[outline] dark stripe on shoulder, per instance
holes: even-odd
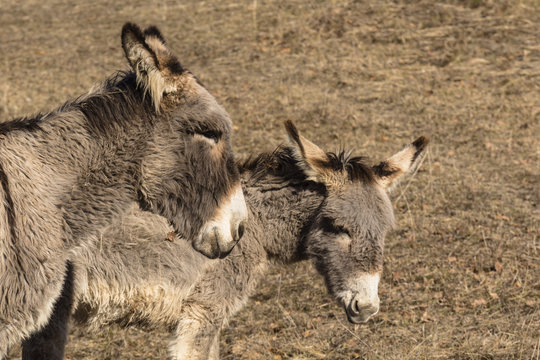
[[[8,223],[10,228],[10,232],[12,239],[16,239],[15,220],[13,211],[14,209],[13,202],[10,191],[9,187],[9,183],[5,172],[1,163],[0,164],[0,183],[4,191],[5,195],[5,205],[6,203],[5,210],[7,215]]]
[[[17,243],[17,236],[15,220],[14,211],[13,199],[12,199],[7,176],[1,163],[0,164],[0,185],[2,186],[5,196],[5,209],[10,230],[11,241],[13,248],[16,260],[19,267],[23,271],[22,276],[28,284],[28,280],[25,273],[24,274],[24,269],[16,243]]]

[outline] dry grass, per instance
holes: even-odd
[[[239,154],[271,149],[283,139],[282,120],[293,119],[306,135],[330,151],[344,144],[375,160],[388,155],[418,135],[427,134],[433,139],[429,156],[417,176],[398,190],[394,198],[398,225],[387,241],[385,270],[380,292],[382,306],[380,314],[366,326],[348,325],[342,310],[328,296],[321,280],[309,263],[274,269],[249,305],[235,317],[222,336],[223,359],[540,359],[540,251],[539,232],[540,168],[539,153],[540,123],[540,4],[538,0],[520,1],[471,0],[439,1],[352,1],[196,2],[112,2],[100,0],[71,6],[61,1],[3,0],[0,13],[0,64],[3,70],[0,86],[0,115],[4,118],[50,109],[79,94],[117,68],[125,68],[119,41],[120,28],[126,20],[159,25],[184,63],[201,78],[231,114],[236,125],[235,145]],[[102,334],[89,334],[76,329],[69,340],[68,359],[157,359],[166,357],[166,333],[145,334],[136,330],[103,329]]]

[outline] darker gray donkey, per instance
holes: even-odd
[[[165,241],[170,228],[162,217],[144,215],[136,207],[116,225],[108,228],[102,236],[103,240],[92,247],[80,247],[73,252],[76,302],[75,319],[96,329],[115,323],[122,326],[161,327],[172,329],[173,337],[169,350],[172,359],[219,359],[218,341],[220,329],[245,303],[267,271],[270,262],[289,263],[310,258],[324,277],[329,291],[344,308],[350,323],[363,323],[379,311],[378,285],[383,263],[384,236],[394,223],[393,210],[386,190],[405,174],[417,168],[424,156],[428,141],[423,136],[375,167],[367,166],[361,157],[351,157],[349,153],[327,153],[300,135],[292,123],[286,125],[290,144],[271,153],[262,154],[240,166],[241,175],[249,211],[248,225],[244,238],[226,259],[216,261],[207,259],[192,251],[181,240]],[[42,345],[41,349],[50,348],[51,344]]]
[[[157,28],[149,27],[143,32],[138,26],[128,23],[122,29],[122,46],[132,70],[128,72],[119,72],[91,91],[51,112],[0,124],[0,359],[5,357],[9,348],[43,326],[47,321],[61,292],[65,275],[73,270],[69,262],[69,251],[80,244],[93,249],[92,238],[117,217],[125,213],[134,201],[143,209],[162,216],[169,222],[176,233],[191,241],[196,250],[211,258],[223,257],[230,252],[242,234],[247,211],[231,146],[232,123],[228,115],[215,99],[171,53]]]

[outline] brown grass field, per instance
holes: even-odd
[[[272,149],[284,140],[283,121],[291,118],[305,135],[329,151],[345,145],[375,162],[391,154],[422,133],[432,138],[428,157],[415,177],[400,186],[394,196],[397,227],[387,237],[384,272],[380,287],[381,311],[369,324],[354,326],[348,323],[343,310],[329,297],[321,278],[308,261],[287,267],[274,267],[254,297],[221,334],[221,357],[227,359],[540,359],[540,159],[540,4],[539,0],[289,1],[100,1],[74,3],[58,0],[2,0],[0,7],[0,116],[4,119],[53,108],[82,93],[114,71],[127,68],[120,45],[120,29],[125,21],[158,25],[184,65],[197,74],[229,112],[235,124],[235,149],[240,156]],[[166,332],[146,333],[135,329],[103,328],[99,334],[75,328],[70,336],[67,359],[164,359],[168,340]]]

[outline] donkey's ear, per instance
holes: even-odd
[[[183,69],[178,61],[171,52],[167,46],[164,38],[160,31],[156,26],[150,26],[144,30],[144,37],[145,41],[148,46],[154,53],[160,68],[161,69],[168,67],[171,72],[182,73]]]
[[[165,80],[159,69],[156,53],[151,49],[145,41],[144,35],[142,31],[136,24],[130,23],[126,23],[122,29],[122,45],[127,59],[136,75],[137,83],[143,87],[144,91],[150,95],[157,112],[158,111],[165,87]]]
[[[122,44],[126,57],[135,73],[138,84],[143,87],[144,91],[149,94],[157,111],[159,111],[161,100],[164,93],[175,91],[176,89],[174,82],[167,78],[172,74],[184,72],[180,64],[170,52],[166,46],[163,37],[158,29],[154,26],[147,28],[144,32],[135,24],[131,23],[127,23],[123,26],[122,33]]]
[[[177,59],[172,53],[166,44],[165,40],[159,29],[155,26],[149,26],[144,31],[144,38],[146,43],[155,55],[159,68],[163,74],[165,72],[170,75],[180,75],[185,73],[185,70]],[[176,86],[173,85],[171,81],[166,82],[165,92],[172,92],[176,90]],[[165,78],[167,80],[166,75]]]
[[[322,176],[325,171],[325,165],[329,160],[327,155],[323,150],[313,143],[300,135],[296,127],[292,121],[288,120],[284,123],[288,136],[288,140],[294,156],[300,166],[308,179],[313,181],[322,182]]]
[[[403,149],[386,160],[373,167],[373,170],[379,184],[381,185],[389,191],[399,182],[403,175],[414,172],[418,167],[424,158],[429,140],[428,138],[421,136]]]
[[[147,27],[144,31],[144,35],[146,39],[151,38],[155,38],[160,41],[163,46],[165,45],[165,40],[161,32],[157,27],[152,25],[152,26]]]

